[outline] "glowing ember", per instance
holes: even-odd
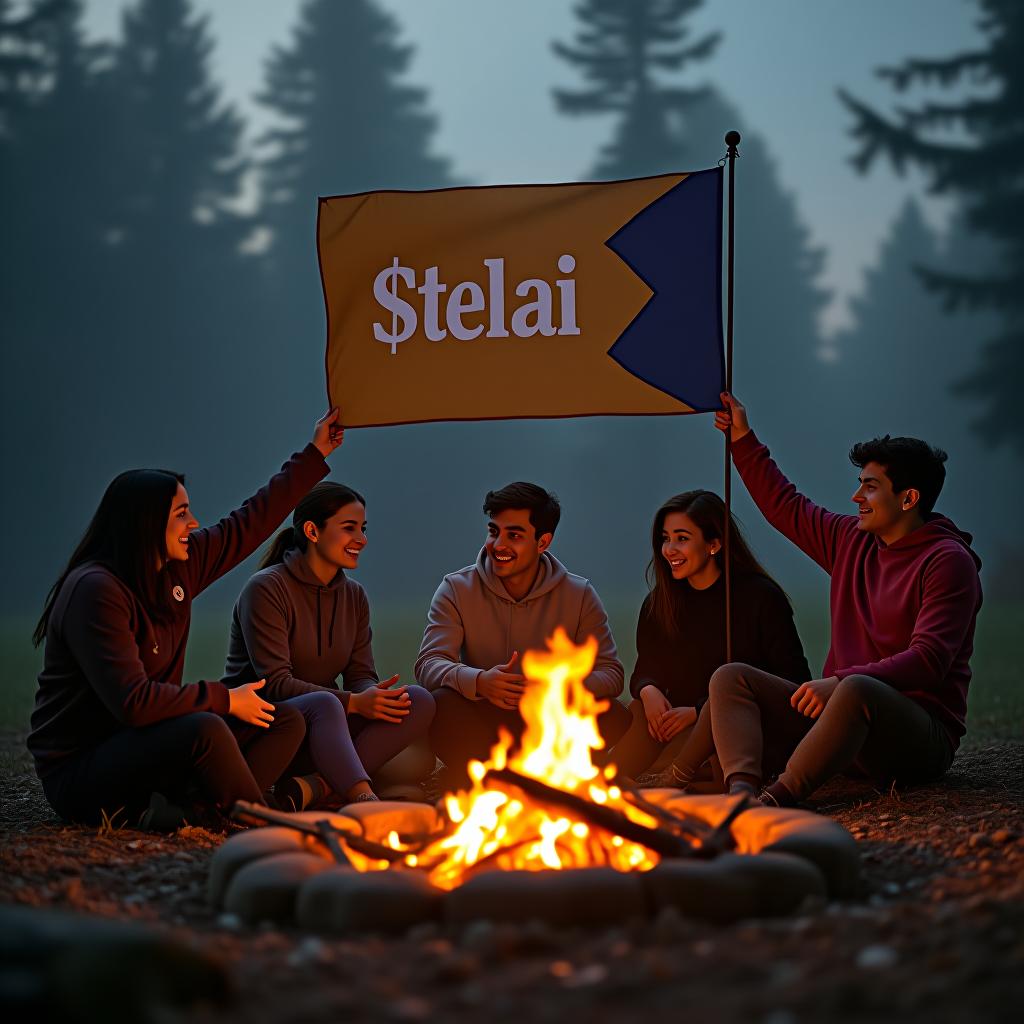
[[[591,637],[584,646],[575,646],[561,627],[548,642],[549,652],[530,651],[523,657],[523,671],[529,682],[519,708],[526,725],[520,749],[510,756],[513,739],[504,729],[486,764],[473,760],[468,766],[473,788],[445,797],[445,808],[454,830],[397,863],[426,871],[433,883],[443,889],[455,888],[476,870],[499,869],[541,870],[606,865],[622,871],[651,869],[658,861],[657,854],[598,825],[573,816],[555,804],[531,797],[515,784],[488,776],[488,772],[507,769],[561,791],[614,810],[641,826],[655,827],[655,819],[623,798],[620,789],[607,781],[615,774],[611,765],[603,773],[591,763],[591,752],[603,746],[595,718],[609,706],[593,697],[583,682],[593,667],[598,643]],[[349,849],[350,861],[361,871],[389,868],[388,860],[376,860]],[[397,852],[405,849],[397,833],[391,832],[386,845]]]

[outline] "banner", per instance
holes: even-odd
[[[456,188],[427,192],[377,192],[320,199],[318,219],[318,252],[327,313],[327,379],[330,402],[340,408],[345,427],[447,420],[688,413],[717,409],[724,385],[721,310],[722,169],[613,182]]]

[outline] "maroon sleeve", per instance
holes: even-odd
[[[770,455],[768,448],[751,431],[733,444],[732,453],[736,467],[752,498],[767,521],[809,556],[827,572],[831,573],[840,537],[845,533],[858,528],[855,517],[833,513],[815,504],[797,491],[796,487],[784,476]]]
[[[211,527],[194,531],[189,537],[189,559],[185,564],[193,597],[248,557],[265,541],[305,494],[329,472],[321,452],[310,443],[302,452],[294,454],[270,480],[267,484],[235,510]]]
[[[946,678],[956,656],[961,649],[978,607],[981,595],[979,575],[968,551],[958,548],[945,551],[930,561],[923,574],[921,607],[916,617],[908,649],[875,662],[838,668],[834,674],[841,679],[853,675],[869,675],[885,682],[899,690],[932,690]]]
[[[229,704],[228,688],[219,682],[203,682],[182,686],[150,679],[142,662],[132,626],[132,601],[120,585],[103,572],[85,574],[77,583],[64,612],[61,628],[64,641],[90,685],[113,716],[125,726],[140,727],[187,714],[206,711],[227,715]]]

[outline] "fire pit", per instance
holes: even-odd
[[[447,795],[438,805],[381,802],[351,805],[336,813],[279,814],[254,805],[238,805],[235,817],[265,827],[232,837],[219,849],[211,865],[210,898],[214,905],[247,921],[270,920],[333,932],[401,930],[427,920],[545,921],[557,925],[616,923],[671,907],[684,914],[717,921],[792,912],[808,900],[850,894],[860,870],[856,844],[840,825],[807,812],[750,806],[745,798],[691,796],[669,789],[638,792],[616,783],[614,766],[599,771],[590,755],[602,745],[595,719],[604,706],[582,684],[594,664],[596,641],[576,647],[560,629],[545,652],[527,652],[522,668],[530,683],[520,705],[526,727],[519,746],[504,732],[485,763],[470,763],[471,789]]]

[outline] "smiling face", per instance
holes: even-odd
[[[189,558],[188,545],[188,536],[199,525],[191,513],[187,491],[182,484],[178,483],[176,492],[172,502],[165,533],[165,547],[168,560],[185,561]]]
[[[509,509],[495,513],[488,521],[485,548],[494,573],[508,586],[510,582],[531,585],[535,576],[541,554],[550,546],[553,534],[547,533],[537,536],[526,509]]]
[[[917,520],[916,508],[919,495],[913,488],[898,492],[894,492],[892,483],[884,466],[876,462],[868,462],[863,467],[858,477],[859,487],[850,499],[857,505],[860,529],[883,540],[904,532],[908,515]]]
[[[681,512],[670,512],[665,517],[662,529],[662,539],[661,554],[668,564],[673,580],[686,580],[697,589],[704,589],[714,583],[720,574],[720,570],[714,557],[721,548],[721,542],[717,539],[707,542],[702,532],[689,516]]]
[[[362,503],[355,501],[344,505],[319,528],[309,520],[304,525],[304,531],[308,540],[307,554],[318,559],[320,563],[337,569],[354,569],[358,567],[359,556],[367,543],[365,509]]]

